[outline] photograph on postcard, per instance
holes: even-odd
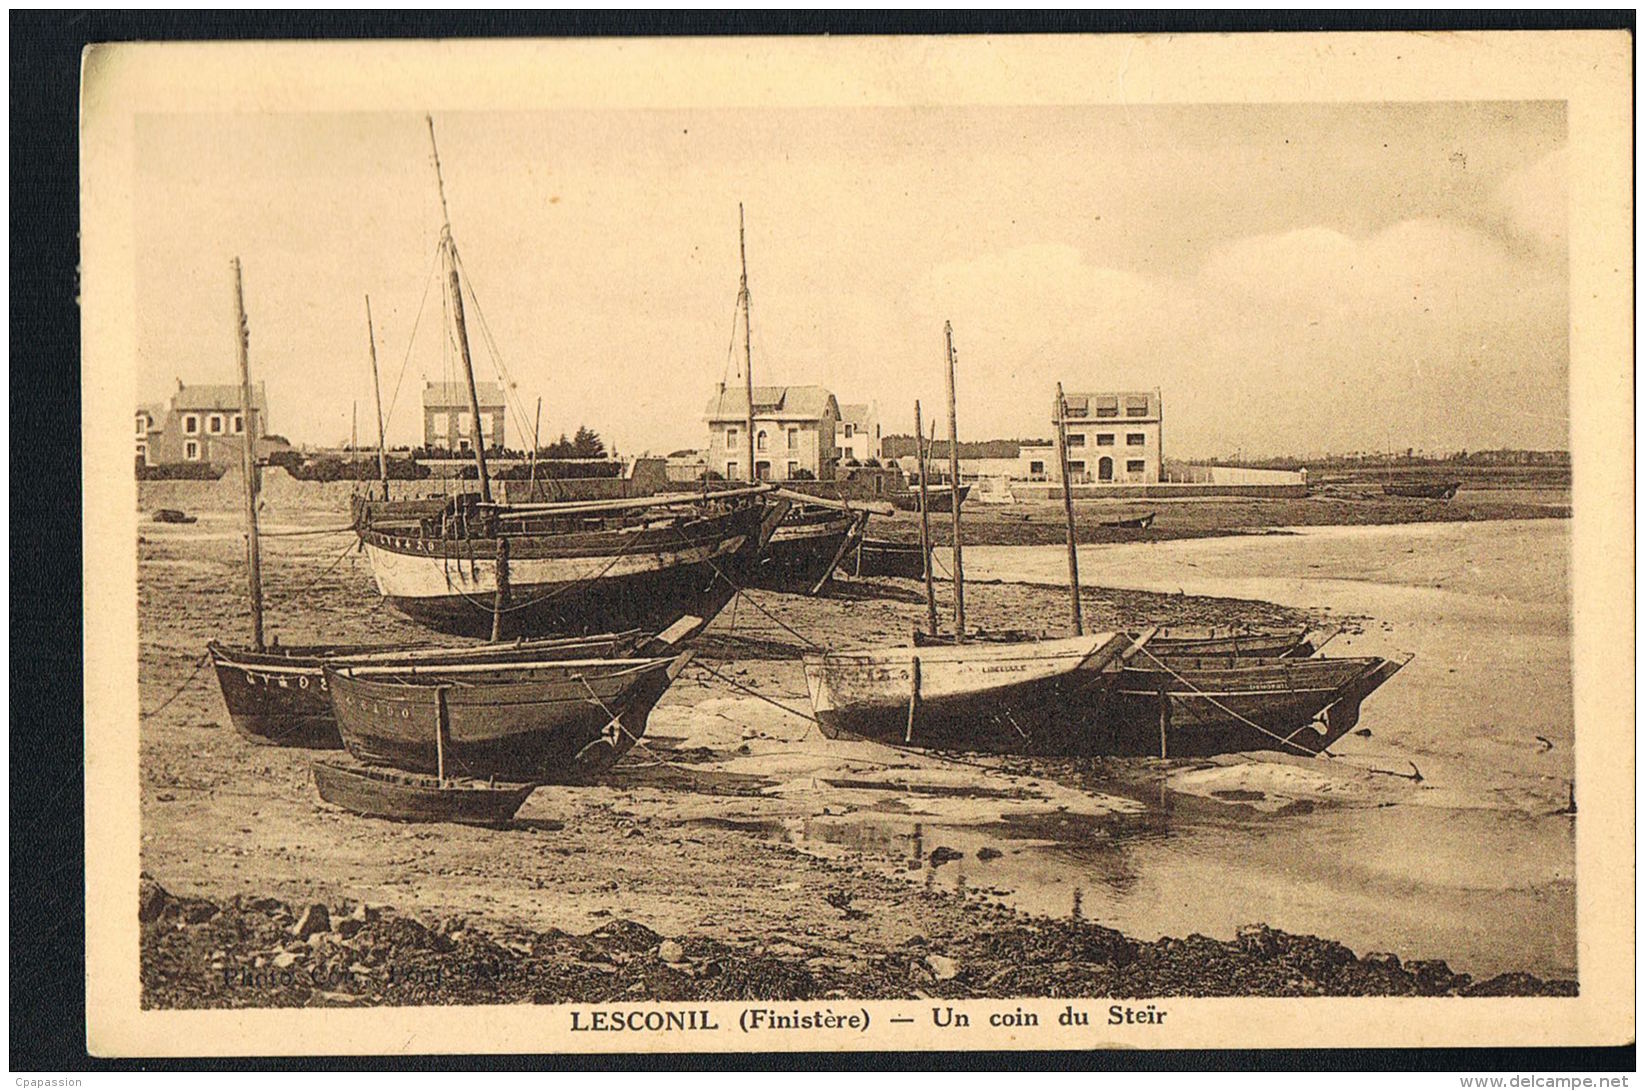
[[[561,1049],[746,1048],[810,1048],[996,1045],[1173,1044],[1175,1010],[1200,998],[1448,998],[1457,1013],[1501,997],[1593,1002],[1586,898],[1631,899],[1631,882],[1576,866],[1589,814],[1632,845],[1628,803],[1583,791],[1607,741],[1632,749],[1631,687],[1603,717],[1581,714],[1575,644],[1587,619],[1572,590],[1582,506],[1577,373],[1627,365],[1615,343],[1577,360],[1573,307],[1577,106],[1555,94],[1395,94],[1397,67],[1340,59],[1381,95],[1228,94],[1236,75],[1201,98],[899,94],[646,96],[642,57],[713,86],[732,53],[723,42],[541,49],[504,94],[442,95],[290,92],[295,67],[341,65],[339,49],[194,48],[211,72],[241,57],[271,99],[194,92],[188,64],[144,70],[167,90],[126,104],[101,207],[120,221],[121,332],[87,351],[134,421],[113,503],[131,551],[136,696],[129,697],[135,900],[90,907],[135,938],[136,1008],[378,1012],[537,1005]],[[804,59],[796,81],[869,75],[922,47],[877,41],[739,46]],[[365,66],[409,53],[429,76],[470,74],[487,53],[349,45]],[[631,89],[618,105],[548,69],[569,55]],[[87,70],[88,127],[121,77],[132,47]],[[956,72],[983,64],[977,43],[950,44]],[[1094,65],[1122,63],[1114,43],[1087,42]],[[1632,554],[1629,529],[1596,544]]]

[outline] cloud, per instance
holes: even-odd
[[[1513,173],[1500,184],[1492,196],[1493,208],[1511,238],[1529,243],[1542,253],[1564,260],[1567,246],[1568,214],[1567,176],[1569,152],[1563,147]]]

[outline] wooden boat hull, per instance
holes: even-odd
[[[507,825],[537,785],[531,784],[489,784],[437,779],[316,759],[311,765],[320,799],[361,815],[401,821],[444,822],[490,826]]]
[[[756,561],[750,576],[750,585],[775,590],[809,593],[829,577],[848,549],[851,539],[859,534],[862,517],[859,513],[822,509],[815,511],[791,509],[790,513],[777,527]]]
[[[1100,522],[1098,526],[1114,529],[1147,529],[1154,521],[1157,513],[1149,512],[1141,516]]]
[[[748,577],[763,544],[787,510],[787,502],[743,504],[728,514],[667,527],[550,535],[509,535],[508,594],[503,629],[509,635],[575,634],[631,627],[653,628],[684,613],[710,620]],[[497,539],[423,537],[365,529],[360,534],[380,593],[398,612],[431,629],[452,635],[490,636],[497,597]]]
[[[930,509],[931,513],[947,513],[953,510],[955,490],[947,485],[928,487]],[[920,508],[920,494],[917,488],[912,488],[908,493],[891,495],[886,498],[898,508],[905,511],[918,512]],[[970,484],[961,484],[958,489],[958,500],[963,504],[972,488]]]
[[[1383,484],[1383,494],[1394,497],[1443,500],[1448,501],[1454,497],[1459,488],[1460,482],[1437,482],[1435,483],[1395,483]]]
[[[1182,757],[1255,750],[1275,750],[1296,754],[1315,754],[1329,747],[1357,724],[1363,700],[1409,660],[1292,658],[1210,657],[1165,660],[1147,658],[1152,646],[1125,666],[1111,692],[1106,727],[1112,754]]]
[[[1301,627],[1273,630],[1253,630],[1228,627],[1173,626],[1159,628],[1147,642],[1147,651],[1158,657],[1231,656],[1264,657],[1306,657],[1313,654],[1324,641],[1323,635]]]
[[[1117,663],[1133,642],[1124,634],[1100,633],[1081,637],[1003,645],[977,644],[882,649],[806,656],[805,670],[813,707],[824,734],[832,738],[854,736],[897,745],[1003,753],[1089,754],[1087,723],[1118,676]]]
[[[447,774],[546,783],[579,783],[602,775],[645,733],[648,715],[688,659],[689,653],[669,659],[598,660],[484,672],[429,674],[415,678],[366,678],[328,668],[327,679],[344,747],[361,762],[425,774],[439,769],[439,692],[445,693],[446,722],[445,767]]]
[[[903,543],[884,540],[864,538],[855,552],[851,564],[852,574],[861,577],[889,577],[915,579],[923,579],[928,552],[915,543]]]
[[[208,649],[230,719],[237,731],[253,743],[319,749],[342,748],[324,669],[327,664],[342,665],[368,659],[410,666],[484,662],[551,656],[564,659],[601,658],[627,656],[647,638],[639,629],[628,632],[562,640],[520,642],[462,648],[440,648],[427,645],[325,645],[272,648],[262,652],[210,642]]]

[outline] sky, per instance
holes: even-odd
[[[453,233],[480,313],[468,315],[479,379],[511,382],[510,443],[522,443],[539,396],[544,441],[587,423],[627,455],[702,446],[704,406],[720,381],[740,383],[738,202],[745,204],[755,383],[820,383],[844,402],[877,401],[884,432],[910,431],[916,397],[931,417],[945,406],[943,321],[954,323],[961,439],[1047,436],[1054,383],[1073,391],[1161,389],[1167,457],[1568,446],[1568,317],[1564,108],[1559,102],[563,111],[434,115]],[[243,260],[253,376],[268,384],[272,428],[298,444],[346,442],[356,404],[362,443],[376,439],[364,298],[370,295],[391,445],[421,441],[421,383],[456,376],[433,269],[442,218],[424,117],[411,113],[140,114],[135,178],[139,401],[164,401],[176,383],[236,380],[230,258]]]

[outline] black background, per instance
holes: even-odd
[[[77,117],[80,52],[89,43],[136,40],[626,36],[1088,33],[1389,30],[1634,29],[1633,10],[1579,12],[1012,12],[508,13],[394,12],[11,12],[10,26],[11,98],[11,466],[23,472],[11,478],[10,905],[10,1067],[14,1071],[157,1069],[447,1069],[544,1067],[561,1070],[833,1069],[1354,1070],[1554,1071],[1635,1069],[1635,1047],[1550,1049],[1335,1050],[912,1054],[762,1054],[493,1058],[445,1057],[122,1061],[93,1058],[85,1053],[82,637]]]

